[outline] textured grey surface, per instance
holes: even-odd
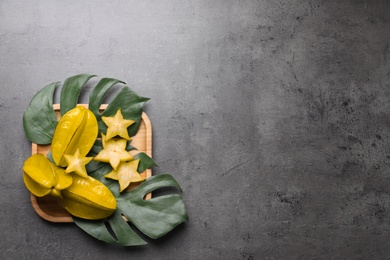
[[[0,117],[0,163],[2,168],[0,182],[0,259],[7,259],[161,259],[348,259],[388,258],[390,221],[390,144],[390,82],[390,3],[386,1],[324,1],[254,1],[21,1],[1,0],[0,5]],[[54,224],[43,221],[33,211],[20,174],[23,162],[30,154],[30,144],[25,137],[22,126],[22,115],[32,96],[45,85],[79,73],[88,73],[125,80],[137,93],[152,98],[146,108],[154,127],[154,157],[160,166],[154,173],[171,172],[182,186],[190,220],[165,237],[140,248],[120,248],[95,241],[71,224]]]

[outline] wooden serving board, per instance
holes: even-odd
[[[53,222],[73,222],[72,216],[65,210],[59,206],[54,198],[50,196],[37,197],[31,193],[31,202],[34,209],[39,216],[48,221]],[[148,116],[143,112],[139,129],[136,135],[132,137],[131,145],[137,148],[138,150],[130,152],[134,154],[141,152],[145,152],[148,156],[152,157],[152,128],[150,120]],[[50,145],[38,145],[32,142],[32,155],[39,153],[46,155],[50,150]],[[148,169],[139,175],[143,176],[147,178],[151,177],[152,173],[152,169]],[[54,104],[52,108],[56,111],[57,118],[60,118],[60,108],[59,104]],[[129,187],[125,190],[131,190],[135,188],[140,184],[137,183],[131,183]],[[151,199],[151,193],[146,195],[145,199]],[[100,108],[102,112],[108,105],[103,105]],[[87,108],[89,106],[86,104],[78,104]]]

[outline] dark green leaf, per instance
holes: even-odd
[[[144,196],[148,193],[160,188],[172,187],[180,190],[180,186],[172,176],[168,174],[160,174],[149,178],[138,187],[132,191],[125,193],[119,198],[117,200],[117,209],[144,234],[151,238],[156,239],[164,235],[180,224],[188,219],[184,203],[181,196],[178,194],[165,195],[148,200],[144,200]]]
[[[113,216],[109,218],[108,222],[112,230],[116,236],[117,238],[118,244],[124,246],[132,246],[143,245],[147,244],[144,240],[137,235],[131,228],[128,223],[122,216],[119,212],[120,211],[116,211],[113,215]]]
[[[150,168],[154,166],[158,166],[153,160],[153,159],[149,157],[146,153],[142,152],[140,152],[134,156],[134,159],[138,159],[140,160],[137,171],[140,173],[144,172],[145,170]]]
[[[137,148],[131,145],[132,138],[131,140],[127,142],[126,149],[127,151],[138,150]]]
[[[90,175],[95,171],[100,169],[101,168],[106,167],[108,168],[104,170],[104,172],[108,171],[107,173],[111,171],[111,168],[108,163],[100,162],[92,160],[93,161],[89,162],[86,166],[86,169],[89,175]],[[98,139],[99,140],[96,140],[93,146],[90,151],[87,155],[87,157],[95,157],[102,149],[102,141]]]
[[[87,233],[92,236],[99,240],[104,241],[110,243],[117,243],[117,241],[113,238],[111,234],[108,230],[105,224],[104,220],[88,220],[75,217],[73,217],[75,224]]]
[[[88,156],[93,156],[93,157],[97,155],[103,148],[102,147],[102,143],[101,139],[97,139],[94,144],[89,153]]]
[[[111,101],[107,108],[102,114],[102,116],[114,116],[120,107],[123,117],[126,119],[134,120],[136,122],[128,128],[129,136],[134,136],[137,132],[140,125],[142,112],[143,112],[143,107],[145,103],[149,98],[142,97],[138,95],[127,86],[122,88],[115,98]],[[106,132],[107,127],[102,120],[98,121],[99,125],[99,132],[107,133]]]
[[[96,75],[84,74],[79,74],[81,75],[77,75],[67,78],[64,83],[61,90],[60,103],[60,111],[61,115],[63,115],[67,112],[72,109],[77,105],[80,94],[82,88],[90,78],[94,77]]]
[[[36,143],[41,145],[50,144],[57,124],[57,119],[55,113],[53,109],[53,95],[56,88],[57,83],[51,83],[35,94],[25,112],[23,116],[23,124],[25,133],[27,137],[31,142]]]
[[[137,148],[133,146],[129,143],[128,143],[126,147],[126,149],[127,151],[138,150]]]
[[[86,170],[88,173],[89,174],[93,173],[94,171],[99,170],[99,169],[107,166],[109,164],[102,162],[100,162],[92,160],[92,161],[87,164],[86,166]]]
[[[129,225],[123,218],[121,214],[117,210],[109,219],[107,224],[103,221],[90,221],[78,218],[73,218],[77,226],[78,226],[87,233],[96,238],[102,241],[123,246],[136,246],[148,244],[134,232]],[[109,224],[114,236],[111,234],[107,227]]]
[[[92,177],[98,180],[108,187],[115,197],[118,197],[120,194],[118,181],[103,177],[107,174],[112,171],[112,167],[107,163],[101,163],[94,165],[98,162],[91,162],[86,166],[86,167],[88,174]],[[95,167],[96,167],[94,171],[90,171],[91,167]],[[91,163],[93,164],[90,166]]]
[[[101,117],[99,109],[106,93],[111,87],[118,83],[121,83],[126,84],[123,81],[111,78],[102,78],[96,86],[92,91],[89,97],[89,108],[95,115],[99,121]]]

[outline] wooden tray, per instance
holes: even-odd
[[[37,197],[31,193],[31,202],[34,209],[39,216],[48,221],[53,222],[73,222],[72,216],[65,210],[58,205],[55,199],[50,196],[41,197]],[[132,137],[131,145],[136,147],[139,151],[131,151],[135,154],[139,152],[145,152],[148,156],[152,157],[152,128],[150,120],[148,116],[143,111],[141,123],[138,131],[136,135]],[[46,155],[50,150],[50,145],[43,146],[32,143],[32,154],[40,153]],[[152,174],[151,168],[146,170],[139,175],[149,178]],[[60,108],[59,104],[54,104],[53,108],[56,112],[58,118],[60,118]],[[131,190],[137,187],[140,184],[133,183],[125,190]],[[108,105],[103,105],[99,108],[103,111]],[[151,194],[147,194],[145,199],[151,199]],[[86,104],[78,104],[87,107],[89,106]]]

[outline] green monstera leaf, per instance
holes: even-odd
[[[148,200],[144,200],[145,195],[158,189],[170,187],[181,191],[180,187],[176,180],[169,174],[160,174],[149,178],[138,187],[130,192],[122,193],[117,199],[117,209],[114,215],[108,218],[108,222],[100,221],[90,221],[77,218],[74,218],[75,224],[90,235],[100,240],[110,243],[127,246],[133,246],[147,243],[135,233],[130,227],[125,219],[121,217],[122,215],[140,231],[148,237],[154,239],[160,238],[188,219],[184,203],[180,194],[170,194],[157,197]]]
[[[73,218],[77,226],[84,230],[85,232],[99,240],[109,243],[124,246],[136,246],[148,244],[144,240],[137,235],[123,218],[120,213],[117,211],[109,218],[108,222],[113,231],[111,233],[107,228],[106,223],[104,220],[91,221],[74,217]],[[114,233],[115,237],[111,234]]]
[[[146,153],[142,152],[140,152],[134,156],[134,160],[139,159],[140,161],[139,165],[138,166],[137,171],[140,173],[144,172],[145,170],[150,168],[154,166],[158,166],[153,160],[153,159],[149,157]]]
[[[83,87],[88,81],[90,79],[96,75],[84,74],[80,74],[68,78],[65,80],[61,90],[60,103],[60,109],[61,115],[63,115],[67,112],[72,109],[77,105],[80,94],[81,91]]]
[[[57,119],[55,113],[53,109],[53,95],[58,83],[51,83],[45,87],[35,94],[26,110],[25,111],[23,117],[23,125],[25,133],[27,137],[31,142],[36,143],[42,145],[50,144],[57,124]]]
[[[144,104],[150,99],[145,97],[140,96],[126,86],[119,91],[119,92],[102,113],[100,113],[99,108],[105,94],[112,86],[113,82],[108,81],[100,86],[98,85],[96,91],[91,92],[89,103],[90,110],[94,113],[98,121],[99,129],[99,133],[105,133],[107,129],[106,125],[101,119],[102,116],[114,116],[119,109],[121,109],[122,114],[125,119],[134,120],[135,122],[128,129],[129,136],[134,136],[137,132],[140,126]]]
[[[137,132],[139,128],[144,105],[149,99],[138,95],[127,86],[120,89],[114,99],[110,101],[106,110],[101,114],[99,110],[101,104],[108,90],[113,86],[119,83],[125,84],[123,81],[111,78],[102,78],[99,82],[93,89],[89,97],[89,108],[97,118],[99,126],[99,134],[106,131],[107,127],[101,119],[101,116],[113,116],[120,107],[124,118],[136,121],[128,129],[129,135],[134,136]],[[32,142],[42,145],[50,144],[58,121],[53,107],[53,94],[59,82],[55,82],[48,85],[38,92],[32,99],[23,116],[23,124],[25,133],[28,139]],[[96,75],[88,74],[80,74],[67,78],[64,82],[61,88],[60,101],[60,114],[63,115],[77,105],[80,95],[82,89],[89,80]]]
[[[145,245],[146,241],[138,233],[142,233],[148,238],[157,239],[169,232],[177,226],[188,219],[179,184],[170,174],[161,174],[148,178],[135,189],[131,191],[120,192],[118,181],[104,177],[113,170],[109,163],[92,161],[85,166],[89,175],[107,186],[116,198],[117,202],[117,208],[113,215],[106,220],[87,220],[74,217],[76,225],[95,238],[106,242],[124,246]],[[102,116],[114,116],[119,108],[124,118],[136,121],[128,129],[129,136],[133,136],[138,132],[144,105],[149,99],[138,95],[127,86],[121,87],[115,97],[109,101],[107,108],[103,112],[99,111],[108,91],[116,84],[125,84],[123,81],[111,78],[102,78],[92,90],[89,96],[89,108],[97,118],[100,133],[106,133],[107,127],[101,119]],[[53,106],[53,96],[58,83],[51,83],[38,92],[32,99],[23,116],[23,124],[26,135],[29,140],[40,145],[50,144],[58,121]],[[66,79],[61,89],[60,100],[60,114],[62,115],[76,106],[82,89],[91,78],[95,76],[90,74],[79,74]],[[157,164],[145,152],[140,152],[133,156],[139,160],[137,171],[141,173]],[[144,200],[145,196],[158,189],[172,188],[176,192]],[[102,142],[98,138],[87,156],[95,157],[102,149]],[[126,151],[137,150],[137,147],[132,146],[129,140],[126,146]],[[50,150],[46,157],[53,161]],[[133,227],[140,231],[135,232]]]
[[[98,120],[100,120],[101,116],[99,110],[105,96],[106,93],[110,88],[119,83],[126,84],[123,81],[111,78],[104,78],[100,80],[100,81],[92,91],[90,94],[89,99],[89,108],[95,115]]]

